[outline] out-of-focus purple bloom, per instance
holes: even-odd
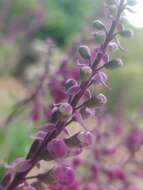
[[[110,168],[105,170],[106,175],[107,175],[110,180],[119,180],[123,181],[126,180],[126,176],[122,168],[118,166],[113,166]]]
[[[134,153],[143,143],[143,129],[139,128],[133,128],[127,138],[127,142],[126,140],[127,146],[132,153]]]
[[[49,144],[48,142],[47,149],[52,156],[52,157],[57,158],[62,158],[66,157],[66,156],[68,152],[68,148],[65,143],[64,140],[60,139],[53,139]]]
[[[73,182],[74,184],[75,178],[74,172],[70,167],[60,166],[56,168],[55,169],[53,172],[53,174],[57,182],[61,184],[67,185],[71,185]]]

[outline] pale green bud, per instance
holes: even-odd
[[[83,45],[79,47],[78,51],[81,57],[83,57],[85,59],[90,59],[91,55],[91,52],[88,46]]]
[[[105,64],[105,68],[109,69],[113,69],[123,66],[123,63],[121,59],[114,59]]]
[[[92,69],[88,66],[85,66],[81,67],[80,71],[80,75],[81,81],[85,81],[88,80],[92,73]]]
[[[105,25],[99,20],[95,20],[94,22],[93,20],[93,27],[98,30],[104,30],[105,29]]]
[[[126,29],[124,30],[119,33],[122,37],[129,38],[133,36],[133,31],[129,29]]]

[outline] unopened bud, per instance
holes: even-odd
[[[60,139],[53,139],[52,141],[48,143],[47,148],[48,152],[50,153],[53,158],[62,158],[66,157],[68,150],[68,148],[65,143],[64,140]]]
[[[79,47],[78,51],[81,57],[85,59],[90,59],[91,55],[91,52],[88,46],[83,45]]]
[[[82,145],[83,146],[88,146],[92,144],[93,142],[93,136],[91,132],[90,131],[87,131],[79,133],[77,137]]]
[[[79,92],[80,88],[80,86],[76,85],[72,86],[72,87],[68,89],[67,93],[70,95],[74,96],[75,95]]]
[[[114,59],[105,64],[105,68],[109,69],[113,69],[123,66],[123,61],[120,59]]]
[[[113,42],[111,42],[110,44],[109,42],[108,49],[110,52],[116,52],[114,51],[118,50],[118,46],[117,43]]]
[[[62,103],[58,104],[56,107],[56,104],[52,111],[52,117],[51,122],[59,121],[63,121],[69,117],[72,113],[73,110],[71,105],[68,103]]]
[[[93,27],[98,30],[104,30],[105,29],[105,25],[99,20],[95,20],[94,22],[93,20]]]
[[[74,79],[68,79],[65,84],[66,89],[68,89],[76,85],[78,85],[76,80]]]
[[[105,172],[106,174],[109,178],[109,179],[113,180],[116,179],[121,180],[125,180],[126,178],[126,176],[123,170],[121,170],[123,169],[117,166],[113,166],[112,168],[106,170]]]
[[[67,139],[64,140],[67,145],[68,146],[74,148],[78,148],[79,146],[79,148],[91,145],[93,141],[93,136],[91,132],[89,131],[85,131],[83,132],[77,133],[71,137]]]
[[[64,185],[71,185],[75,180],[75,176],[74,171],[69,167],[62,166],[55,168],[53,171],[53,175],[57,182]]]
[[[133,36],[133,31],[129,29],[125,30],[124,30],[119,33],[122,37],[129,38]]]
[[[134,153],[137,149],[138,151],[138,149],[142,144],[143,146],[143,129],[141,128],[133,128],[127,138],[126,144],[127,146],[130,151],[130,152]]]
[[[97,84],[105,84],[108,78],[106,74],[102,71],[99,71],[94,77],[94,83]]]
[[[67,117],[71,115],[73,110],[71,105],[68,103],[61,103],[61,105],[59,107],[59,111],[62,115],[63,116]]]
[[[104,95],[100,93],[100,94],[97,95],[92,97],[92,98],[88,100],[83,104],[86,106],[91,108],[97,106],[98,106],[98,107],[103,105],[107,103],[107,99]]]
[[[88,66],[83,66],[82,68],[81,66],[80,72],[80,76],[82,81],[84,81],[88,80],[92,73],[92,69]]]

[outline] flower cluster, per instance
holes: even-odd
[[[52,190],[57,190],[78,189],[89,190],[93,189],[93,182],[96,181],[96,185],[98,189],[103,189],[102,184],[98,178],[96,172],[98,170],[108,177],[108,181],[116,179],[125,181],[126,177],[121,168],[118,167],[110,168],[100,166],[100,161],[103,156],[114,153],[114,149],[104,149],[102,146],[102,136],[108,137],[108,133],[100,134],[100,130],[90,130],[90,128],[85,125],[84,119],[91,116],[96,115],[95,108],[99,109],[103,108],[107,101],[107,98],[101,93],[96,93],[92,91],[91,87],[101,84],[106,86],[107,77],[102,69],[114,69],[123,65],[122,59],[112,59],[110,52],[121,48],[117,36],[120,35],[125,37],[129,37],[133,34],[131,31],[124,28],[123,20],[124,10],[129,10],[133,4],[133,0],[106,0],[107,16],[111,22],[109,29],[107,28],[105,24],[98,20],[93,22],[95,40],[100,40],[100,46],[92,49],[85,45],[78,46],[78,55],[76,67],[70,69],[66,62],[64,62],[49,85],[51,86],[51,91],[54,97],[54,103],[49,106],[48,113],[48,123],[38,129],[37,133],[33,136],[34,140],[26,158],[18,159],[9,166],[7,171],[0,184],[0,190],[11,190],[21,188],[25,190],[33,190],[38,189],[38,184],[47,186],[45,187],[40,187],[40,189],[48,188]],[[74,157],[81,154],[83,149],[96,144],[100,147],[93,146],[96,157],[97,165],[87,162],[88,163],[93,174],[90,181],[91,183],[83,187],[75,176],[75,167],[83,164],[82,160],[74,162],[74,165],[68,164],[68,157]],[[54,161],[55,165],[46,172],[33,176],[28,176],[29,172],[35,167],[40,167],[40,160],[50,161]],[[136,132],[136,136],[130,134],[127,140],[127,145],[132,153],[139,147],[142,142],[142,137],[137,130]],[[72,135],[67,128],[72,122],[77,122],[81,125],[82,130]],[[36,104],[35,111],[39,110],[40,104],[38,99]],[[37,182],[29,183],[29,179],[36,179]],[[63,80],[59,80],[58,76],[63,75]],[[129,143],[133,141],[135,143],[133,147]],[[37,118],[37,114],[33,119]],[[84,183],[84,179],[80,181]]]

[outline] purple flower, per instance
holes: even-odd
[[[56,168],[55,169],[53,172],[53,174],[55,178],[58,183],[66,185],[70,185],[75,181],[75,177],[74,172],[70,167],[60,166]]]
[[[113,180],[117,179],[115,180],[122,180],[120,181],[124,180],[122,181],[126,180],[126,176],[123,170],[123,169],[118,166],[113,166],[110,168],[105,170],[105,172],[109,179]]]
[[[77,137],[80,142],[82,146],[88,146],[92,144],[93,142],[93,134],[89,131],[85,131],[87,132],[83,132],[79,133]]]
[[[126,141],[128,149],[133,153],[143,144],[143,129],[139,128],[133,128],[127,138],[127,141]]]
[[[68,152],[68,148],[64,141],[65,140],[59,139],[53,139],[49,144],[48,142],[47,149],[52,156],[52,157],[57,158],[62,158],[66,157],[66,156]]]

